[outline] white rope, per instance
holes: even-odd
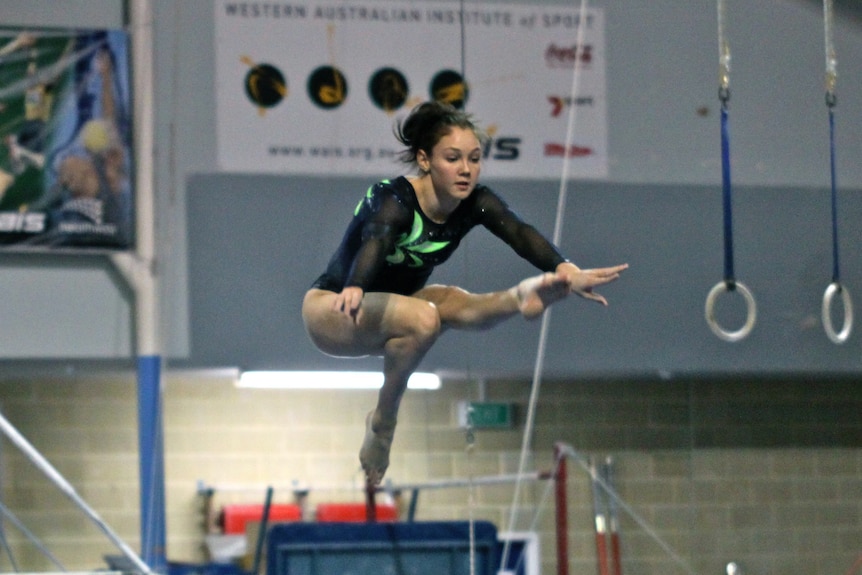
[[[569,109],[567,131],[565,141],[554,231],[552,240],[555,245],[559,245],[561,239],[567,192],[570,164],[569,152],[574,136],[577,106],[574,105],[579,91],[580,78],[579,53],[582,48],[587,19],[587,0],[581,0],[575,47],[575,54],[570,99],[573,103]],[[545,351],[550,319],[550,308],[543,314],[531,389],[519,461],[518,474],[522,474],[526,466],[527,455],[530,450],[536,408],[544,365]],[[508,531],[515,531],[517,509],[520,498],[521,483],[519,479],[515,485],[509,516]],[[503,549],[501,565],[506,565],[510,548],[510,541],[507,539]]]
[[[720,87],[723,91],[729,89],[731,58],[729,45],[726,39],[725,30],[726,7],[724,0],[717,0],[717,25],[719,56],[720,78]]]
[[[824,0],[823,6],[824,8],[824,37],[826,76],[826,91],[831,93],[835,91],[835,87],[837,76],[837,59],[833,36],[833,24],[834,20],[833,13],[833,0]]]
[[[465,454],[468,474],[468,492],[467,496],[469,540],[469,569],[470,575],[476,575],[476,552],[475,529],[475,506],[476,508],[473,462],[473,455],[475,444],[475,435],[472,421],[473,407],[468,405]],[[460,0],[460,67],[461,81],[464,85],[463,106],[466,111],[469,88],[466,70],[466,33],[465,0]]]
[[[475,506],[476,508],[473,462],[473,456],[475,444],[475,436],[472,421],[472,412],[468,416],[468,423],[466,433],[466,457],[468,476],[468,513],[469,535],[469,565],[470,575],[476,575],[475,523]]]

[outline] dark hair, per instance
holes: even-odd
[[[402,162],[409,164],[416,164],[418,151],[423,150],[429,154],[435,145],[455,127],[465,129],[472,130],[482,144],[488,139],[484,133],[474,122],[472,115],[457,109],[449,104],[437,101],[429,101],[416,106],[405,120],[398,122],[395,128],[396,139],[407,147],[398,155]]]

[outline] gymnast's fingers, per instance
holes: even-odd
[[[591,270],[589,270],[603,277],[608,277],[612,279],[618,278],[621,272],[628,268],[628,263],[619,265]]]
[[[607,300],[601,295],[593,292],[591,288],[588,288],[577,292],[580,296],[586,299],[597,302],[604,306],[608,306]]]
[[[623,265],[586,270],[583,271],[587,274],[592,285],[599,285],[613,281],[620,277],[620,273],[628,267],[627,263]]]
[[[354,318],[358,315],[359,309],[361,305],[364,293],[361,288],[349,287],[344,289],[336,295],[333,301],[332,309],[337,312],[347,315]]]

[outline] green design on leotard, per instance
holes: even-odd
[[[414,218],[412,227],[410,233],[404,235],[396,242],[395,251],[386,258],[389,263],[396,264],[400,264],[408,257],[410,258],[409,267],[417,267],[423,265],[423,260],[415,254],[426,254],[438,251],[449,245],[450,241],[438,242],[427,241],[418,242],[422,235],[424,226],[421,216],[418,211],[414,211]]]

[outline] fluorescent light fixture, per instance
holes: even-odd
[[[379,389],[383,383],[383,374],[379,372],[321,371],[246,371],[241,374],[237,382],[237,387],[248,388],[275,389]],[[441,384],[440,377],[435,374],[418,372],[412,374],[408,381],[408,389],[418,389],[435,390],[440,388]]]

